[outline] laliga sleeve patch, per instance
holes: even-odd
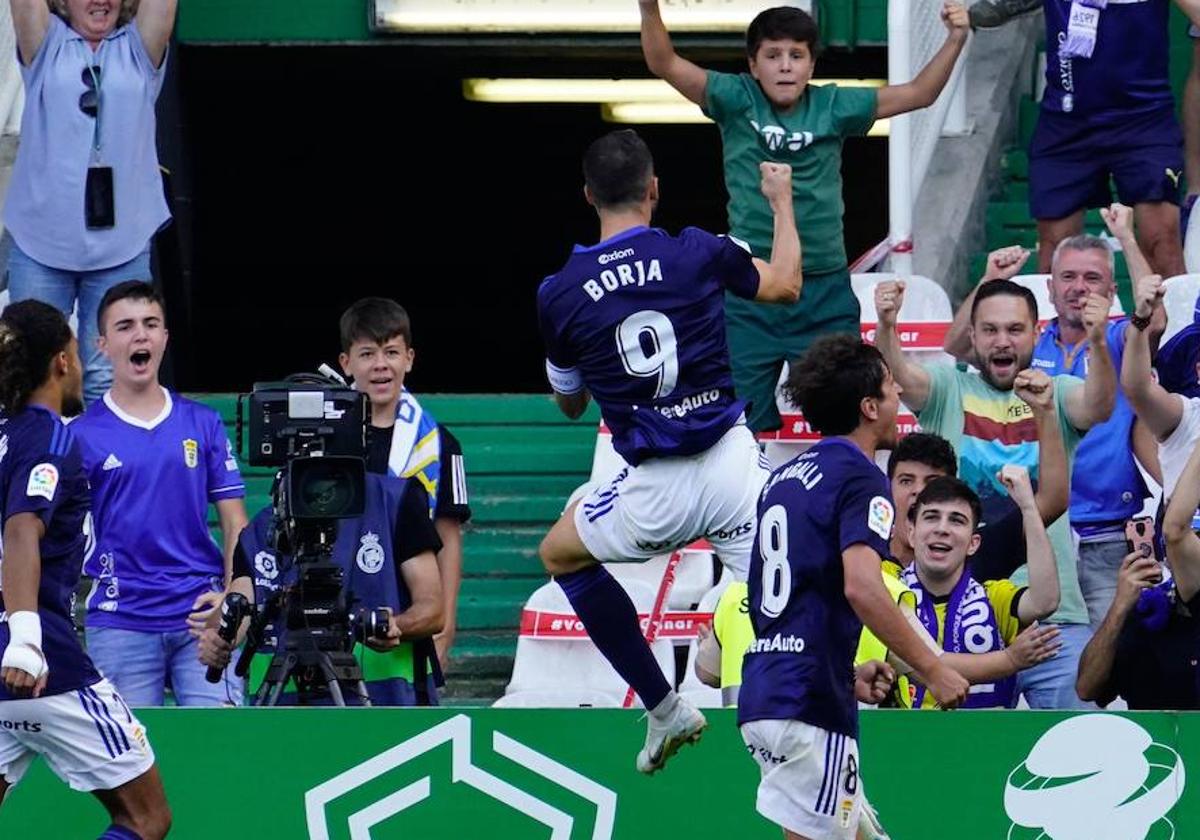
[[[42,463],[34,466],[30,473],[27,486],[27,497],[41,497],[49,501],[53,500],[59,481],[59,473],[56,467],[50,463]]]
[[[870,500],[868,514],[868,528],[884,540],[890,539],[894,521],[894,509],[890,501],[881,496],[875,496]]]

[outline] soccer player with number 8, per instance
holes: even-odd
[[[595,246],[576,246],[564,268],[544,281],[538,292],[538,315],[547,350],[547,372],[559,406],[569,417],[580,417],[593,395],[613,436],[613,446],[629,466],[567,510],[545,538],[539,551],[546,568],[559,582],[594,643],[649,709],[649,733],[636,765],[641,772],[654,773],[683,744],[697,739],[705,725],[704,716],[672,690],[643,637],[632,601],[599,561],[643,561],[706,537],[737,580],[745,580],[754,531],[754,504],[768,470],[743,416],[747,405],[734,395],[724,328],[724,291],[762,301],[790,302],[799,297],[801,249],[792,211],[790,166],[762,163],[762,191],[776,214],[771,262],[753,258],[742,243],[689,227],[676,236],[648,226],[659,194],[650,151],[633,130],[609,133],[592,144],[584,158],[585,196],[599,214],[601,239]]]

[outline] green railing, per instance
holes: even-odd
[[[781,834],[753,810],[758,774],[738,736],[731,710],[712,711],[702,744],[685,749],[661,774],[646,779],[632,767],[645,730],[637,712],[613,710],[159,709],[138,712],[149,731],[174,814],[173,840],[225,837],[440,840],[444,838],[591,840],[658,838],[776,840]],[[998,712],[953,713],[869,712],[862,715],[862,768],[866,789],[894,840],[1159,840],[1200,837],[1200,787],[1185,785],[1185,762],[1200,766],[1200,715],[1159,713],[1129,715]],[[107,819],[91,797],[70,791],[39,761],[0,809],[0,837],[84,838],[98,836]]]

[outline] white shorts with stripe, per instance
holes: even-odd
[[[863,797],[858,765],[858,751],[855,739],[794,720],[759,720],[742,725],[741,734],[749,752],[759,766],[762,776],[757,793],[756,809],[767,819],[788,830],[811,840],[852,840],[856,837]]]
[[[54,773],[73,789],[82,791],[111,790],[142,775],[153,766],[155,758],[144,728],[106,678],[90,686],[46,697],[0,701],[0,774],[9,785],[16,785],[37,755],[42,755]]]
[[[730,428],[711,448],[694,456],[657,458],[623,469],[614,480],[583,497],[575,507],[574,524],[584,546],[600,561],[643,561],[679,549],[702,537],[707,539],[738,582],[746,580],[755,533],[758,497],[771,471],[750,429],[740,424]]]

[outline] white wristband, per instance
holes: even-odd
[[[30,674],[36,679],[45,674],[48,668],[42,649],[42,631],[39,614],[32,611],[20,611],[9,615],[10,640],[0,661],[0,667],[15,668]]]
[[[20,611],[8,615],[8,622],[10,629],[11,644],[29,644],[41,651],[42,645],[42,631],[39,613],[32,611]]]

